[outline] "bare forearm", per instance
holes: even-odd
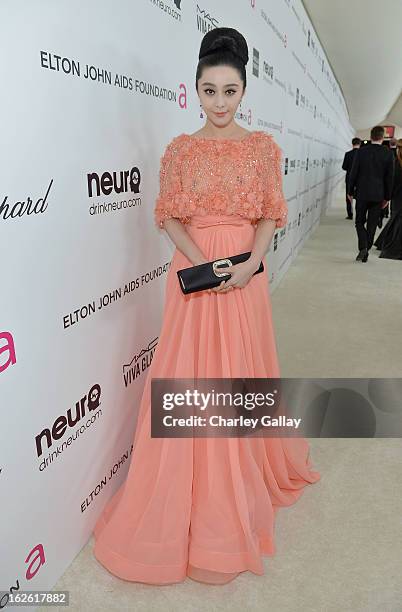
[[[254,244],[251,252],[250,263],[253,262],[258,267],[260,263],[264,258],[269,248],[273,236],[275,232],[276,224],[274,220],[268,219],[260,219],[258,222],[255,235]]]
[[[191,238],[181,221],[175,218],[171,218],[164,221],[164,228],[173,242],[174,242],[177,247],[193,265],[196,265],[208,262],[201,251]]]
[[[194,265],[196,265],[207,262],[208,260],[191,238],[186,230],[184,225],[178,219],[172,218],[164,221],[164,228],[176,246],[187,258]],[[272,238],[275,232],[276,225],[274,220],[266,219],[260,219],[257,225],[254,242],[249,262],[255,264],[257,269],[268,251]]]

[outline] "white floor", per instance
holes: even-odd
[[[79,611],[111,610],[204,612],[212,608],[219,611],[322,612],[402,612],[402,534],[400,518],[402,514],[402,447],[400,439],[310,439],[313,464],[321,474],[321,480],[309,488],[294,506],[279,510],[276,527],[277,556],[264,559],[265,575],[259,577],[247,571],[226,586],[206,586],[188,579],[181,584],[159,587],[118,580],[97,563],[92,554],[93,537],[54,587],[70,591],[70,610]],[[272,297],[273,310],[282,377],[400,377],[402,372],[402,262],[378,259],[378,253],[374,248],[366,264],[356,262],[357,244],[354,222],[345,220],[344,199],[340,199],[337,205],[327,213],[317,231],[305,246]]]
[[[402,373],[402,261],[378,258],[379,252],[373,245],[367,263],[355,262],[358,251],[354,221],[345,220],[346,208],[342,197],[321,221],[319,228],[307,242],[272,297],[273,313],[282,377],[400,377]]]

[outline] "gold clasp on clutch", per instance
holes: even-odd
[[[214,261],[212,265],[213,270],[214,274],[218,277],[227,276],[229,273],[219,269],[219,265],[225,264],[225,267],[233,265],[230,259],[219,259],[221,260]]]

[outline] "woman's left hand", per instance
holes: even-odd
[[[247,260],[247,261],[233,265],[228,267],[228,271],[232,276],[227,280],[222,281],[220,285],[214,288],[209,290],[221,293],[225,293],[229,291],[232,291],[236,288],[244,288],[259,267],[260,263],[256,264]],[[222,266],[221,270],[225,270]]]

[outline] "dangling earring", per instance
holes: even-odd
[[[203,118],[204,116],[202,110],[202,106],[200,102],[200,118]]]

